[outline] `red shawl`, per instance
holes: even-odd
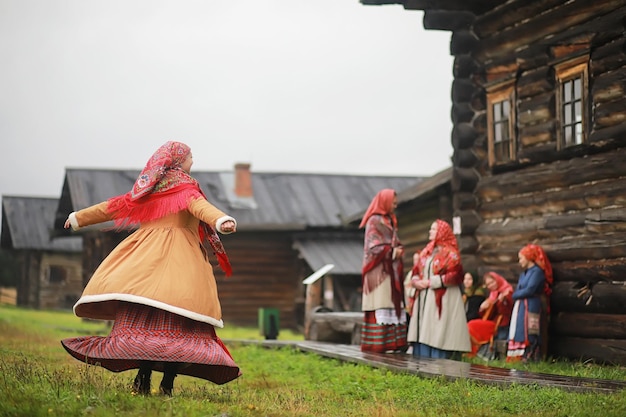
[[[363,217],[360,227],[366,226],[365,234],[364,259],[362,270],[362,286],[364,294],[369,293],[372,289],[377,287],[382,282],[370,282],[366,280],[366,274],[378,265],[382,264],[383,270],[390,278],[392,299],[396,313],[399,317],[403,314],[402,303],[404,299],[403,274],[403,264],[401,259],[393,260],[393,249],[402,245],[397,237],[397,220],[393,210],[393,201],[396,194],[393,189],[383,189],[375,196]]]
[[[109,199],[107,209],[112,216],[116,227],[121,228],[133,227],[143,222],[154,220],[187,208],[189,201],[196,198],[206,198],[199,186],[198,182],[180,167],[190,154],[191,150],[187,145],[180,142],[168,141],[153,154],[136,180],[130,192]],[[201,221],[199,227],[199,233],[202,244],[208,250],[209,246],[217,257],[220,266],[228,277],[232,274],[232,267],[217,233],[211,225]]]

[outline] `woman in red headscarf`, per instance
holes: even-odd
[[[473,356],[477,354],[484,359],[495,359],[495,353],[494,346],[490,343],[495,340],[506,340],[508,336],[510,322],[513,305],[513,301],[512,297],[513,289],[506,279],[495,272],[491,271],[486,273],[483,278],[485,285],[490,292],[488,298],[480,305],[479,312],[483,317],[471,320],[467,323],[472,345],[472,351],[468,356]]]
[[[463,270],[456,239],[449,224],[442,220],[435,220],[429,231],[429,243],[420,253],[419,261],[413,270],[412,286],[417,290],[410,310],[411,314],[408,333],[408,340],[414,343],[413,356],[438,358],[449,358],[456,352],[469,352],[471,349],[464,304],[460,287],[463,281]]]
[[[115,321],[108,337],[83,337],[64,339],[61,343],[69,353],[80,361],[99,365],[114,372],[140,368],[132,386],[136,393],[149,394],[151,372],[155,370],[163,372],[160,390],[162,394],[171,395],[175,376],[181,374],[202,378],[221,385],[232,380],[242,374],[216,333],[214,327],[223,327],[216,283],[209,257],[210,253],[215,254],[227,276],[231,274],[230,264],[216,231],[229,234],[236,231],[236,221],[209,203],[195,180],[189,174],[193,161],[190,148],[183,143],[170,141],[161,146],[152,156],[128,193],[70,214],[64,228],[79,228],[112,220],[118,228],[138,228],[106,257],[95,271],[73,310],[78,317]]]
[[[397,220],[394,212],[397,205],[397,198],[394,189],[383,189],[375,196],[363,217],[360,226],[365,228],[363,265],[362,270],[362,309],[364,313],[364,321],[361,334],[361,351],[386,352],[400,351],[406,349],[406,314],[404,308],[403,266],[402,259],[404,251],[397,234]]]
[[[545,343],[547,339],[547,322],[549,315],[549,298],[553,281],[552,267],[544,251],[539,245],[529,244],[521,249],[518,255],[519,263],[523,270],[518,281],[517,287],[512,296],[515,303],[513,309],[509,335],[507,358],[509,362],[515,361],[538,360],[542,359],[546,354]]]

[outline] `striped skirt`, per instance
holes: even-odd
[[[395,320],[397,323],[389,324],[384,324],[377,320],[376,311],[366,311],[364,314],[364,320],[361,331],[361,351],[366,352],[378,352],[401,351],[407,348],[407,327],[406,320]]]
[[[83,362],[101,366],[113,372],[119,372],[139,368],[140,361],[150,361],[155,362],[154,370],[162,372],[164,362],[180,363],[177,373],[205,379],[218,384],[224,384],[237,378],[241,373],[228,350],[216,334],[213,326],[168,312],[144,305],[120,302],[112,329],[108,337],[92,336],[65,339],[60,342],[70,355]]]

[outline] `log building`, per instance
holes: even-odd
[[[451,31],[450,52],[454,57],[451,112],[453,127],[451,138],[454,150],[451,182],[453,212],[460,226],[460,238],[464,262],[478,266],[480,272],[496,270],[515,283],[520,271],[516,263],[518,250],[527,243],[537,243],[544,247],[553,265],[555,282],[553,292],[549,349],[553,356],[626,364],[626,42],[625,38],[626,0],[472,0],[406,0],[402,1],[360,0],[363,5],[399,4],[408,10],[422,10],[425,29]]]
[[[82,242],[80,237],[55,237],[52,232],[58,198],[10,196],[2,195],[2,211],[1,246],[12,254],[19,266],[16,293],[16,305],[24,307],[54,310],[63,309],[70,310],[84,289],[81,277],[82,266],[81,261]]]

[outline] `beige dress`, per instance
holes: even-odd
[[[442,300],[442,311],[440,317],[437,308],[434,290],[442,287],[442,281],[432,274],[432,265],[433,257],[426,261],[424,279],[430,279],[431,287],[419,292],[418,298],[414,304],[409,325],[407,338],[409,342],[417,342],[445,351],[467,352],[471,351],[471,346],[464,305],[460,288],[458,285],[447,287]]]
[[[73,308],[77,316],[95,319],[114,320],[117,302],[124,301],[151,306],[218,327],[223,327],[221,308],[212,267],[200,242],[198,228],[200,219],[218,230],[224,221],[234,220],[202,198],[190,201],[187,209],[153,221],[142,223],[140,227],[116,247],[94,272],[81,297]],[[70,220],[74,229],[112,220],[106,209],[108,204],[104,202],[71,214]]]

